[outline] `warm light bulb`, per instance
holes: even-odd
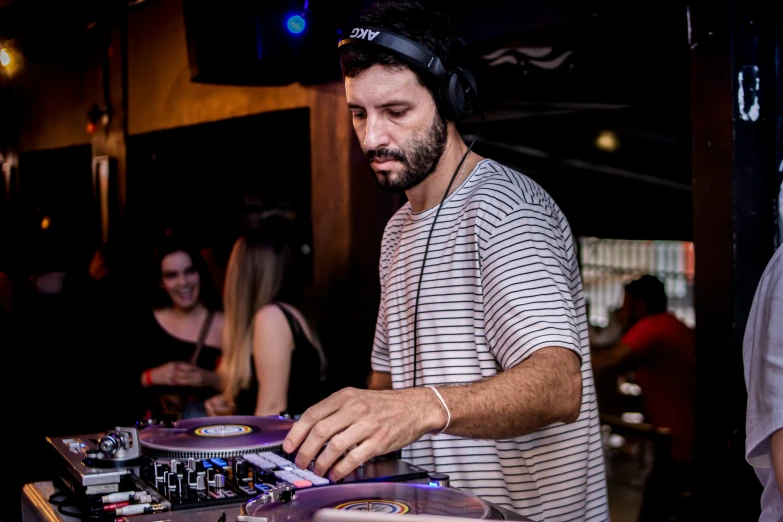
[[[46,216],[42,219],[41,224],[41,228],[45,230],[49,228],[51,220],[50,219],[48,216]]]
[[[7,67],[12,63],[12,56],[10,52],[7,48],[4,48],[0,49],[0,65]]]
[[[612,152],[618,148],[619,144],[617,137],[615,133],[610,131],[602,131],[596,139],[595,144],[598,148],[608,152]]]

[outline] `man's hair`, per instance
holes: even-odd
[[[647,303],[647,314],[654,314],[666,312],[668,308],[668,300],[664,285],[655,275],[645,274],[625,285],[625,293],[631,296],[635,299]]]
[[[450,18],[446,13],[427,7],[416,1],[403,1],[385,0],[372,4],[357,19],[355,25],[378,28],[403,36],[425,46],[440,58],[447,72],[460,64],[464,49],[464,44]],[[373,66],[378,65],[397,67],[409,67],[417,76],[420,83],[428,89],[437,102],[439,86],[434,78],[423,76],[403,59],[379,46],[366,42],[356,42],[339,47],[340,63],[343,77],[354,77]]]

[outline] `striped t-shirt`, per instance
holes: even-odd
[[[491,160],[480,161],[467,180],[444,202],[432,234],[420,296],[418,314],[417,385],[446,385],[481,380],[522,362],[539,348],[555,346],[573,350],[580,356],[583,388],[581,411],[577,421],[570,424],[557,423],[530,434],[507,440],[475,440],[443,435],[427,435],[403,450],[403,458],[418,466],[449,475],[451,484],[538,521],[608,520],[604,465],[595,392],[591,367],[584,298],[573,239],[566,219],[549,195],[530,179]],[[380,263],[381,300],[371,365],[375,371],[390,372],[394,389],[413,386],[413,321],[416,293],[425,245],[437,207],[413,214],[409,202],[394,215],[384,231]]]

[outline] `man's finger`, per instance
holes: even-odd
[[[330,443],[333,437],[342,432],[354,423],[355,419],[349,414],[339,408],[336,412],[315,424],[305,440],[301,445],[297,453],[296,462],[300,468],[307,468],[323,449],[325,444]],[[321,470],[322,476],[328,469],[328,465]],[[347,446],[343,451],[347,450],[351,446]]]
[[[316,460],[314,465],[313,472],[324,477],[335,462],[361,444],[372,432],[372,426],[362,423],[351,424],[350,419],[348,427],[330,438],[326,446]]]
[[[283,443],[283,449],[287,454],[292,454],[297,450],[307,437],[316,423],[337,411],[340,406],[339,400],[334,400],[334,394],[321,402],[307,409],[302,415],[298,421],[293,424],[286,437]]]
[[[371,439],[367,439],[353,449],[343,458],[333,466],[329,472],[329,479],[333,481],[340,480],[359,467],[363,463],[380,453],[377,448],[377,444]]]

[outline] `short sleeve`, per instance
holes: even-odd
[[[783,321],[783,259],[778,251],[765,272],[756,292],[746,328],[743,344],[743,355],[748,396],[746,419],[746,458],[751,465],[764,468],[771,467],[770,448],[770,436],[776,431],[783,428]]]
[[[562,231],[552,217],[540,207],[524,207],[505,216],[480,247],[481,263],[481,276],[486,336],[491,353],[504,369],[509,369],[543,347],[562,347],[574,351],[581,360],[581,344],[575,307],[571,293],[570,268]]]

